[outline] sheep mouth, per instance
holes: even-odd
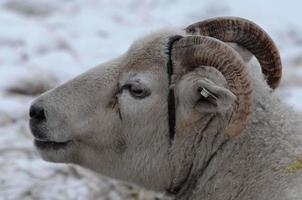
[[[48,141],[44,141],[35,139],[34,142],[35,146],[39,149],[44,150],[57,150],[64,149],[71,145],[73,142],[74,141],[70,140],[63,142]]]

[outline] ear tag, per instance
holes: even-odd
[[[200,92],[201,95],[205,98],[211,97],[215,99],[215,100],[218,98],[206,89],[204,88],[202,88]]]

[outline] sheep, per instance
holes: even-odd
[[[175,199],[182,200],[208,200],[219,199],[248,200],[302,200],[302,133],[302,117],[279,100],[273,92],[280,82],[282,67],[278,49],[268,34],[252,21],[236,17],[218,17],[195,23],[184,29],[170,28],[154,32],[135,41],[126,53],[106,63],[100,65],[58,87],[43,94],[34,101],[30,108],[30,125],[35,145],[43,159],[51,162],[77,164],[109,177],[132,183],[157,192],[163,192]],[[254,55],[258,61],[252,59]]]

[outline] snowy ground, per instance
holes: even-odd
[[[32,144],[32,138],[29,132],[27,110],[35,95],[59,84],[97,64],[105,61],[118,55],[126,50],[135,38],[164,26],[184,26],[202,19],[215,16],[226,15],[240,16],[253,20],[265,29],[272,37],[280,49],[284,67],[284,77],[278,92],[283,100],[293,106],[297,110],[302,111],[302,40],[302,22],[301,1],[297,0],[288,1],[280,0],[265,1],[261,0],[246,1],[234,0],[221,0],[214,4],[211,0],[110,0],[0,0],[0,200],[5,199],[13,200],[22,199],[64,200],[73,199],[103,199],[110,200],[127,199],[140,200],[155,199],[155,194],[141,190],[125,184],[98,176],[93,173],[75,166],[57,165],[44,162],[37,155]]]

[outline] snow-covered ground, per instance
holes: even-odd
[[[155,199],[155,194],[138,189],[126,184],[104,178],[81,168],[69,165],[57,165],[44,162],[38,157],[32,144],[32,138],[29,132],[28,123],[28,108],[34,96],[28,94],[37,94],[61,83],[97,64],[103,62],[120,54],[126,50],[134,39],[144,34],[165,26],[178,26],[182,27],[205,18],[224,15],[229,15],[245,17],[255,22],[261,26],[270,34],[277,44],[280,50],[284,67],[284,77],[278,91],[283,101],[293,106],[295,110],[302,111],[302,55],[302,2],[298,0],[285,1],[281,0],[255,0],[251,1],[229,0],[213,1],[209,0],[42,0],[0,0],[0,200],[5,199],[13,200],[22,199],[64,200],[73,199],[104,199],[108,200],[129,199]]]

